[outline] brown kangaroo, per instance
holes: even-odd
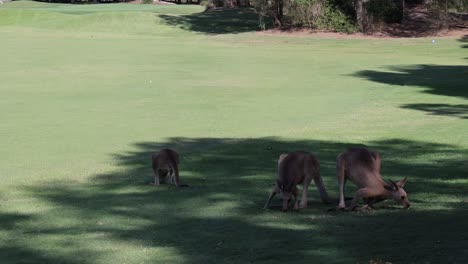
[[[163,149],[158,152],[152,155],[152,166],[154,174],[154,185],[159,185],[162,183],[172,184],[178,187],[186,187],[189,185],[182,185],[180,184],[178,164],[179,164],[179,154],[175,150],[169,149]]]
[[[344,193],[345,184],[347,179],[356,184],[359,188],[354,197],[350,206],[346,209],[352,210],[356,207],[358,202],[363,199],[366,204],[362,207],[367,209],[372,208],[373,204],[390,198],[407,208],[411,207],[406,193],[403,188],[407,180],[407,177],[396,183],[390,180],[389,183],[385,182],[380,174],[381,158],[378,152],[369,150],[365,148],[352,148],[340,154],[337,158],[337,172],[340,195],[338,208],[341,209],[345,208]]]
[[[282,210],[287,212],[290,199],[293,195],[295,200],[294,209],[303,208],[307,208],[307,194],[309,185],[312,179],[313,179],[318,189],[321,198],[324,203],[328,203],[328,195],[322,181],[320,174],[320,166],[318,160],[310,153],[302,151],[298,151],[288,154],[281,154],[278,161],[278,178],[264,207],[266,209],[274,196],[279,193],[282,195],[283,204],[282,205]],[[298,192],[297,185],[299,184],[303,184],[303,189],[301,202],[298,207]]]

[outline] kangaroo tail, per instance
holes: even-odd
[[[329,197],[322,180],[320,173],[317,173],[315,177],[313,179],[316,186],[319,192],[321,199],[323,203],[328,204],[330,203]]]
[[[339,198],[335,197],[331,197],[333,198],[329,198],[328,203],[329,204],[338,204],[339,202]],[[347,201],[351,201],[354,197],[344,197],[344,199],[347,203]]]

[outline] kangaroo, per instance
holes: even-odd
[[[338,209],[345,209],[344,192],[346,181],[348,179],[357,185],[359,189],[355,194],[347,210],[352,210],[356,208],[358,202],[363,199],[365,204],[362,209],[370,209],[376,203],[390,198],[407,208],[411,207],[408,199],[407,194],[403,188],[407,181],[407,177],[397,182],[389,181],[388,183],[384,181],[380,173],[381,159],[379,152],[369,150],[365,148],[352,148],[340,154],[337,158],[337,173],[340,195]]]
[[[152,166],[154,173],[154,185],[159,185],[162,183],[172,184],[178,187],[186,187],[189,185],[182,185],[180,184],[178,164],[179,164],[179,154],[175,150],[169,149],[163,149],[156,153],[152,154]]]
[[[328,203],[328,196],[320,175],[320,168],[319,161],[310,153],[302,151],[298,151],[287,154],[280,155],[278,162],[278,177],[276,182],[264,207],[266,209],[274,196],[280,192],[283,201],[282,208],[283,211],[287,211],[289,202],[293,196],[295,201],[294,205],[294,209],[305,208],[307,207],[307,198],[308,188],[311,181],[313,179],[319,191],[321,199],[324,203]],[[297,185],[299,184],[303,184],[303,189],[301,202],[298,206],[298,192]]]

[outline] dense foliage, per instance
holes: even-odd
[[[350,8],[348,1],[330,0],[252,0],[252,4],[260,15],[265,18],[272,18],[275,25],[279,27],[286,26],[302,27],[332,30],[347,32],[352,32],[356,30],[352,17],[354,17],[354,9]]]
[[[370,32],[376,25],[384,23],[398,23],[403,20],[405,13],[409,6],[419,5],[430,10],[439,19],[444,19],[449,11],[468,11],[468,1],[464,0],[356,0],[352,1],[340,0],[252,0],[252,4],[260,15],[266,18],[270,18],[277,27],[282,27],[287,26],[329,30],[344,32],[352,32],[358,30],[364,32]]]
[[[298,26],[310,28],[314,28],[328,30],[333,30],[350,33],[356,31],[356,28],[351,18],[346,12],[346,11],[330,1],[312,0],[300,0],[292,2],[287,17],[292,24]]]

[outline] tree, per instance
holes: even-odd
[[[356,13],[356,20],[360,31],[365,33],[369,32],[372,27],[372,19],[368,11],[368,4],[371,0],[355,0],[354,2]]]
[[[282,27],[283,25],[284,11],[284,1],[286,0],[253,0],[252,3],[255,9],[259,14],[262,18],[268,17],[273,19],[273,22],[276,27]]]

